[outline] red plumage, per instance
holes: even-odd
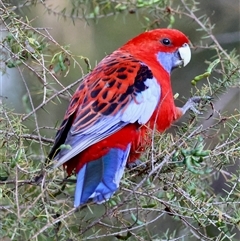
[[[186,110],[175,107],[170,79],[170,74],[173,68],[185,65],[190,61],[187,37],[178,30],[162,29],[156,29],[142,34],[131,40],[110,55],[105,57],[83,81],[78,88],[72,98],[56,137],[55,143],[49,155],[50,160],[56,154],[55,158],[59,161],[56,166],[63,164],[69,175],[76,172],[79,177],[75,195],[75,207],[93,197],[95,202],[100,203],[111,196],[117,188],[126,162],[135,162],[150,142],[147,132],[155,127],[161,132],[168,128],[172,122],[179,118]],[[91,180],[90,173],[93,175],[92,161],[104,170],[114,163],[115,154],[118,166],[113,168],[115,173],[112,178],[112,169],[103,174],[96,182]],[[104,178],[110,177],[115,186],[108,193],[106,187],[101,189],[105,182]],[[72,146],[71,150],[58,149],[62,143]],[[89,166],[89,171],[81,171]],[[88,196],[84,197],[87,189]],[[76,197],[81,199],[76,202]]]
[[[103,156],[108,152],[110,148],[119,148],[125,150],[128,144],[131,143],[133,144],[130,153],[129,157],[128,162],[134,162],[142,153],[146,146],[145,138],[146,138],[145,131],[146,133],[146,128],[135,124],[129,124],[117,132],[110,136],[93,145],[89,147],[79,154],[77,155],[66,163],[64,165],[66,168],[68,174],[71,175],[74,170],[77,174],[81,167],[90,160],[94,160],[98,159]]]

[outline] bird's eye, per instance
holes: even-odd
[[[167,38],[165,38],[161,40],[162,44],[165,44],[163,45],[167,46],[171,45],[171,41]]]

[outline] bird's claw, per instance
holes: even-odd
[[[138,159],[133,162],[127,163],[127,168],[132,169],[136,167],[141,166],[143,168],[147,167],[146,166],[143,162]]]
[[[212,97],[207,96],[201,97],[203,96],[194,96],[190,98],[189,99],[181,109],[184,115],[186,112],[186,111],[190,109],[191,110],[195,113],[198,114],[202,114],[202,112],[200,112],[200,111],[196,109],[196,106],[201,102],[199,101],[205,100],[210,101],[208,100],[212,100]]]

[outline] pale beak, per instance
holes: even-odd
[[[179,54],[180,56],[181,61],[182,59],[182,66],[184,67],[190,62],[191,58],[191,51],[189,46],[186,42],[184,45],[183,43],[183,46],[178,49]]]
[[[173,53],[163,52],[158,52],[157,55],[157,59],[161,66],[170,74],[173,69],[178,68],[184,67],[190,62],[191,56],[191,51],[189,45],[186,43],[185,43],[174,52]]]

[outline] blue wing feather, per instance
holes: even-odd
[[[126,79],[122,80],[113,75],[108,76],[109,81],[105,83],[105,78],[101,77],[101,75],[104,71],[107,65],[99,66],[100,75],[96,75],[96,70],[84,83],[87,91],[83,92],[84,96],[88,99],[88,103],[82,102],[80,103],[75,110],[75,116],[70,128],[63,132],[68,134],[63,137],[65,138],[60,138],[54,146],[52,153],[62,144],[67,144],[71,146],[71,149],[61,149],[55,157],[56,163],[53,168],[55,168],[60,166],[90,146],[102,140],[115,133],[130,123],[146,124],[152,115],[159,102],[161,94],[161,89],[156,78],[153,75],[150,69],[143,63],[134,59],[131,55],[128,63],[130,64],[126,65],[125,55],[120,55],[124,58],[118,60],[114,69],[118,69],[122,67],[126,70]],[[107,94],[109,92],[115,92],[111,99],[104,99],[103,97],[94,84],[102,84],[100,85]],[[130,74],[127,70],[132,63],[138,67],[132,70],[135,74]],[[117,83],[121,86],[125,86],[124,89],[120,89],[116,86],[111,89],[111,82]],[[95,93],[96,89],[98,94],[96,98],[92,98],[91,93]],[[69,106],[71,107],[76,105],[73,99]],[[79,96],[82,90],[77,90],[76,95]],[[88,86],[87,81],[91,81],[92,85]],[[106,106],[108,112],[103,111]],[[73,113],[72,107],[69,113]],[[66,115],[69,119],[68,111]],[[105,106],[103,110],[101,106]]]

